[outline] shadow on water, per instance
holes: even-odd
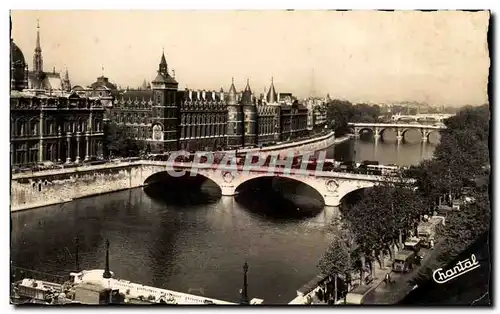
[[[167,205],[171,205],[182,206],[179,208],[190,208],[190,206],[195,206],[215,203],[220,199],[221,195],[220,188],[212,181],[200,175],[192,176],[188,174],[181,177],[172,177],[165,173],[161,173],[148,180],[149,184],[144,188],[144,192],[152,199],[157,202]]]
[[[302,183],[282,178],[278,178],[266,177],[248,181],[240,186],[237,190],[236,201],[250,212],[267,220],[286,223],[315,217],[322,212],[324,205],[321,195],[309,187]]]

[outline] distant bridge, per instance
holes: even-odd
[[[435,131],[439,132],[439,131],[447,128],[443,125],[433,125],[411,124],[406,124],[400,123],[396,124],[390,123],[348,123],[349,126],[353,128],[355,136],[358,136],[366,130],[368,130],[372,132],[374,136],[375,140],[377,140],[382,136],[384,131],[388,129],[392,129],[396,131],[397,137],[398,142],[402,142],[404,138],[406,132],[411,129],[415,129],[420,131],[422,136],[422,142],[427,142],[430,134]]]
[[[391,120],[394,121],[428,121],[432,120],[437,122],[441,122],[455,115],[456,114],[426,114],[406,115],[402,115],[398,114],[396,115],[392,115]]]

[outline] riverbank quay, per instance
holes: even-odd
[[[328,302],[319,298],[318,293],[321,289],[323,291],[328,280],[327,279],[331,276],[319,275],[313,279],[297,291],[297,297],[288,303],[290,305],[329,305]],[[392,262],[389,257],[384,257],[381,268],[378,263],[374,263],[374,268],[371,275],[372,277],[369,281],[363,285],[366,290],[365,295],[367,295],[382,284],[386,275],[391,273],[392,269]],[[352,284],[347,293],[351,292],[360,286],[360,281],[359,272],[356,272],[351,275],[351,280]],[[337,305],[343,305],[346,299],[338,293],[337,298],[334,303]],[[344,276],[340,276],[341,280]]]
[[[25,210],[70,202],[75,199],[99,195],[129,189],[141,187],[146,184],[146,180],[152,173],[150,168],[142,166],[149,161],[136,160],[128,162],[107,163],[98,165],[91,165],[83,164],[68,168],[14,173],[11,177],[11,212]],[[335,141],[340,142],[349,139],[335,139],[333,132],[325,137],[320,137],[307,144],[306,148],[311,149],[323,150],[331,146]],[[284,147],[277,147],[278,150]]]
[[[363,304],[372,305],[389,305],[398,303],[406,297],[415,287],[409,283],[418,276],[419,270],[429,265],[433,265],[437,260],[440,253],[440,245],[438,242],[433,249],[423,249],[419,252],[424,253],[422,258],[421,265],[415,268],[410,272],[405,274],[405,273],[390,272],[391,280],[395,281],[393,284],[387,284],[383,283],[378,285],[375,289],[371,290],[366,296]]]

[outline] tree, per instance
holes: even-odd
[[[332,242],[326,252],[322,256],[318,262],[318,267],[321,273],[328,275],[335,275],[335,287],[336,283],[337,276],[344,276],[346,282],[347,284],[350,274],[353,270],[353,266],[351,262],[350,253],[351,255],[350,249],[347,244],[342,238],[336,237]],[[337,289],[335,293],[337,296]]]
[[[453,211],[447,215],[447,222],[445,226],[441,226],[437,229],[440,251],[438,259],[432,264],[420,270],[419,275],[413,284],[418,284],[430,278],[434,269],[438,268],[452,260],[457,256],[490,228],[491,212],[488,190],[488,184],[482,186],[472,183],[485,176],[484,168],[489,165],[489,155],[488,148],[490,116],[488,104],[480,107],[467,107],[460,111],[457,115],[446,120],[447,129],[443,132],[440,144],[436,148],[433,160],[421,163],[418,167],[413,167],[408,174],[415,176],[420,193],[430,202],[437,195],[444,193],[459,195],[464,186],[471,186],[475,188],[473,195],[476,200],[474,204],[463,205],[460,211]]]
[[[381,112],[381,108],[377,105],[360,104],[354,105],[348,101],[338,100],[333,100],[327,104],[327,119],[331,123],[330,127],[340,136],[346,134],[350,128],[348,125],[349,122],[377,122]]]
[[[446,262],[453,259],[474,242],[477,238],[490,229],[491,214],[489,197],[488,193],[483,192],[479,192],[474,194],[476,201],[472,204],[468,204],[462,207],[460,211],[451,212],[448,216],[448,221],[446,225],[441,227],[437,230],[437,234],[441,241],[441,246],[442,250],[438,260]]]
[[[338,294],[337,281],[337,276],[344,276],[344,281],[348,290],[351,282],[352,274],[356,269],[356,259],[353,255],[356,248],[355,245],[354,237],[348,226],[349,223],[346,219],[333,219],[331,227],[337,236],[335,237],[327,250],[319,260],[317,266],[322,273],[326,275],[334,275],[335,302],[337,299]]]
[[[105,138],[104,142],[110,156],[129,157],[133,157],[138,156],[140,151],[145,149],[145,145],[144,141],[138,141],[134,139],[134,135],[128,127],[122,124],[113,123],[109,123],[106,129]]]

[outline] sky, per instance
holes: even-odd
[[[354,102],[372,102],[379,103],[405,101],[423,102],[433,105],[477,105],[487,103],[487,85],[490,62],[487,41],[489,12],[448,12],[306,11],[12,11],[12,37],[23,52],[31,70],[36,39],[36,25],[39,18],[42,50],[45,71],[62,71],[67,67],[73,85],[88,85],[103,74],[122,87],[139,87],[145,79],[149,81],[154,80],[163,49],[170,69],[174,69],[180,88],[228,90],[233,76],[237,90],[245,89],[247,78],[254,93],[263,93],[273,77],[277,92],[290,92],[302,98],[310,95],[350,100]]]

